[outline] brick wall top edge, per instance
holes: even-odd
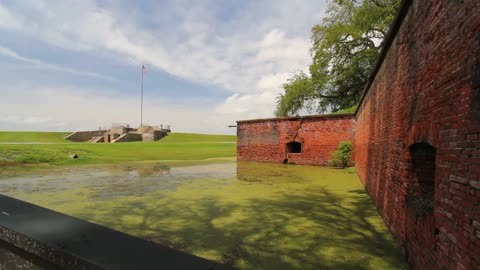
[[[241,123],[261,122],[272,121],[288,121],[304,119],[354,119],[355,115],[356,114],[349,113],[345,114],[327,114],[317,115],[295,116],[283,117],[271,118],[253,119],[247,120],[243,120],[235,121],[240,124]]]
[[[381,67],[390,47],[395,39],[400,28],[413,1],[414,0],[402,0],[397,14],[385,38],[384,42],[384,46],[381,51],[378,59],[373,71],[372,71],[366,84],[354,115],[357,116],[359,111],[366,96],[372,84],[375,79],[377,74]]]

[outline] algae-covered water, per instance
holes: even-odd
[[[327,168],[306,166],[236,162],[232,161],[186,162],[178,161],[169,163],[151,162],[141,162],[125,164],[70,167],[28,167],[20,169],[5,169],[0,172],[0,192],[7,195],[144,238],[203,257],[232,265],[242,269],[407,269],[407,265],[355,173]]]

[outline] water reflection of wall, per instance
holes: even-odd
[[[170,175],[171,168],[166,164],[162,163],[143,163],[141,164],[124,166],[124,170],[126,170],[129,174],[131,173],[136,174],[141,177],[146,177],[159,176]]]
[[[242,181],[249,182],[262,182],[261,177],[265,175],[265,167],[259,166],[259,164],[258,163],[248,162],[237,162],[237,179]]]
[[[156,188],[155,178],[169,176],[172,169],[167,164],[161,163],[139,163],[137,164],[132,164],[116,166],[112,173],[111,177],[105,189],[102,190],[100,196],[105,197],[131,195],[143,195],[144,193]],[[153,181],[155,183],[148,183]]]
[[[277,164],[267,163],[262,163],[243,161],[238,161],[237,164],[237,179],[242,181],[249,182],[265,182],[276,181],[284,179],[288,179],[290,181],[295,181],[300,178],[301,180],[301,176],[297,175],[301,172],[298,170],[303,168],[292,165]]]

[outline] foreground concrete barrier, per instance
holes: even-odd
[[[0,270],[7,269],[111,269],[119,270],[126,269],[166,269],[191,270],[195,269],[224,270],[232,268],[135,237],[95,224],[28,203],[0,194]]]

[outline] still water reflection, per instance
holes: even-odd
[[[233,265],[242,269],[407,269],[406,265],[377,212],[362,187],[356,175],[345,171],[318,167],[222,161],[214,162],[177,162],[172,163],[142,162],[124,164],[71,167],[47,167],[4,170],[0,172],[0,192],[7,195],[97,223],[203,257]]]

